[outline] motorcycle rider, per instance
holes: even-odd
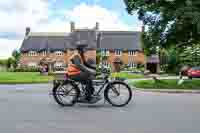
[[[74,51],[71,57],[70,56],[70,61],[67,70],[68,76],[72,79],[76,81],[80,81],[83,82],[83,80],[86,84],[86,97],[81,100],[85,100],[90,101],[95,98],[91,95],[94,93],[94,89],[92,83],[92,79],[95,79],[96,73],[96,67],[95,65],[93,66],[87,63],[87,61],[86,61],[83,48],[85,46],[78,46],[76,51],[75,49]]]

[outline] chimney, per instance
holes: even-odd
[[[96,22],[95,29],[98,30],[99,30],[99,24],[100,23]]]
[[[70,22],[70,29],[72,33],[75,29],[75,22]]]
[[[30,32],[31,28],[30,30],[30,27],[26,27],[25,37],[26,36],[28,36]]]

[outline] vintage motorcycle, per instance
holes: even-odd
[[[82,100],[81,99],[86,96],[87,91],[86,90],[87,87],[89,87],[87,81],[77,81],[70,79],[68,75],[66,74],[63,82],[55,83],[52,92],[54,98],[57,103],[62,106],[71,106],[78,102],[79,103],[87,103],[92,104],[96,103],[102,99],[104,96],[105,101],[106,101],[112,105],[117,107],[121,107],[126,105],[131,101],[132,97],[132,90],[129,85],[122,80],[118,79],[113,79],[109,78],[110,76],[110,71],[104,67],[101,67],[100,72],[97,79],[93,80],[92,81],[93,88],[95,89],[93,96],[96,97],[95,100],[90,101]],[[85,46],[83,46],[77,50],[81,51],[82,53]]]

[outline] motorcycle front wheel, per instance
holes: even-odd
[[[130,87],[125,83],[120,81],[115,81],[113,82],[108,84],[108,85],[105,90],[104,95],[105,99],[113,106],[118,107],[122,107],[126,105],[131,101],[132,97],[132,91]]]

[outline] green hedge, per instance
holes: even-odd
[[[9,69],[8,72],[39,72],[39,68],[17,68],[15,69]]]

